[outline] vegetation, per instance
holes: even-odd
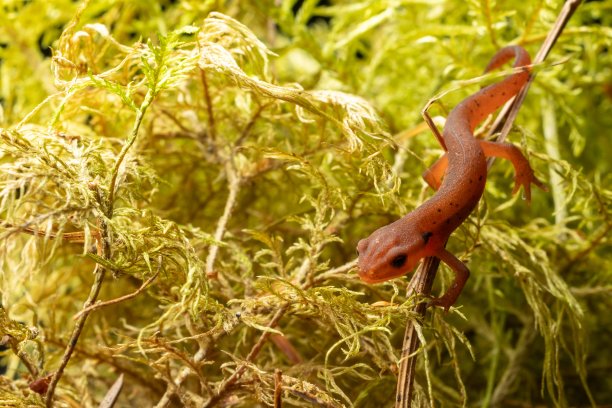
[[[419,176],[443,151],[423,124],[420,111],[430,97],[445,92],[429,113],[443,117],[460,100],[500,73],[475,80],[499,47],[519,43],[535,54],[560,9],[558,2],[397,0],[369,1],[108,1],[5,1],[0,8],[0,373],[0,406],[97,406],[121,373],[125,381],[116,406],[272,406],[280,395],[285,406],[393,406],[399,353],[406,322],[417,321],[423,347],[419,349],[415,406],[580,406],[612,403],[612,381],[609,377],[612,275],[610,255],[610,139],[612,99],[612,1],[583,3],[536,77],[510,136],[522,148],[550,192],[535,191],[531,206],[511,194],[512,166],[499,160],[492,168],[481,205],[449,241],[449,248],[469,264],[473,274],[451,313],[431,309],[422,321],[414,312],[415,296],[406,296],[409,278],[368,286],[355,275],[355,244],[375,229],[407,213],[432,194]],[[442,268],[433,291],[440,294],[452,279],[451,272]]]

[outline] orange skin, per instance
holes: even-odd
[[[517,94],[529,78],[530,57],[523,48],[516,46],[502,48],[493,58],[484,72],[500,67],[514,56],[514,67],[525,67],[522,71],[514,73],[497,83],[488,86],[460,102],[449,114],[442,135],[448,152],[423,174],[425,179],[437,192],[431,198],[406,216],[373,232],[369,237],[361,240],[357,245],[358,254],[359,278],[368,283],[376,283],[399,277],[413,270],[422,258],[436,256],[455,272],[455,281],[442,297],[433,299],[431,304],[443,307],[447,310],[454,304],[461,292],[470,273],[465,264],[444,248],[450,235],[469,215],[479,202],[484,190],[487,174],[486,157],[494,156],[511,160],[515,170],[515,186],[513,194],[523,185],[527,201],[531,198],[530,183],[544,188],[541,182],[536,179],[528,162],[518,148],[511,144],[485,141],[476,139],[473,134],[475,127],[488,116]]]

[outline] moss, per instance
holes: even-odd
[[[378,285],[364,285],[355,274],[355,246],[359,239],[414,208],[430,195],[419,175],[442,151],[423,125],[420,110],[433,95],[443,94],[430,113],[442,116],[484,81],[478,77],[497,47],[519,42],[534,54],[559,10],[548,2],[367,2],[319,1],[137,2],[37,0],[4,4],[0,10],[0,278],[1,305],[0,406],[40,406],[51,403],[28,387],[33,381],[55,373],[47,391],[59,407],[78,400],[84,406],[97,406],[121,372],[126,378],[117,406],[193,406],[274,404],[275,388],[281,387],[286,406],[390,406],[393,402],[402,337],[407,321],[418,322],[420,341],[416,405],[581,405],[610,403],[612,385],[606,373],[610,280],[610,163],[607,157],[611,102],[608,2],[588,2],[579,9],[538,74],[511,135],[528,154],[538,176],[549,181],[550,193],[535,191],[531,206],[510,196],[510,165],[495,163],[481,205],[449,241],[450,250],[468,262],[473,273],[456,307],[448,316],[436,310],[420,321],[405,278]],[[449,273],[438,277],[437,293],[449,284]]]

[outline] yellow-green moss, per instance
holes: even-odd
[[[0,334],[4,339],[0,355],[0,406],[42,406],[44,401],[27,384],[57,370],[75,326],[83,329],[55,392],[56,406],[97,406],[119,374],[125,373],[125,385],[116,406],[192,406],[273,404],[276,370],[282,370],[283,402],[288,406],[392,406],[398,359],[406,319],[415,319],[405,279],[372,286],[359,282],[354,269],[356,241],[411,210],[431,194],[419,175],[442,151],[429,131],[410,138],[403,137],[421,123],[420,110],[433,95],[453,88],[430,112],[441,116],[478,87],[460,82],[478,76],[497,47],[516,42],[535,53],[560,9],[556,2],[424,1],[103,1],[5,1],[0,8]],[[582,4],[538,74],[510,137],[526,151],[538,175],[550,182],[550,192],[535,192],[532,205],[511,197],[511,165],[495,162],[480,207],[450,240],[449,248],[469,263],[473,274],[453,313],[431,312],[422,324],[416,403],[425,406],[589,405],[611,403],[608,336],[612,265],[610,261],[610,129],[612,125],[611,1]],[[437,292],[449,282],[449,273],[438,276]],[[131,294],[121,302],[95,305]],[[87,299],[92,305],[77,317]],[[292,362],[291,348],[302,358]]]

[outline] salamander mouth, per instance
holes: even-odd
[[[380,276],[378,277],[368,271],[364,271],[366,272],[360,270],[358,273],[359,276],[362,281],[368,284],[372,284],[384,282],[401,276],[405,274],[403,274],[395,276]]]

